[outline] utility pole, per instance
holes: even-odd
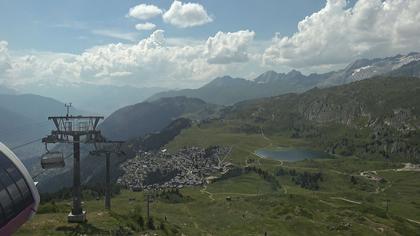
[[[125,142],[121,141],[107,141],[101,136],[94,140],[95,148],[96,150],[89,153],[92,155],[100,155],[105,154],[106,160],[106,179],[105,200],[105,208],[109,210],[111,209],[111,189],[110,164],[110,160],[111,154],[115,153],[113,154],[123,155],[124,153],[120,150],[122,145]]]
[[[105,200],[105,208],[109,210],[111,209],[111,190],[110,173],[110,157],[111,153],[107,152],[109,153],[106,153],[106,183]]]
[[[73,208],[70,216],[70,213],[68,219],[70,223],[74,217],[71,216],[82,216],[82,219],[79,221],[85,221],[86,219],[85,215],[82,209],[81,202],[81,196],[80,163],[80,136],[76,135],[72,137],[74,142],[73,145],[73,151],[74,155],[73,162],[74,162],[73,167]]]
[[[147,224],[149,224],[151,220],[150,205],[152,202],[153,198],[151,198],[151,197],[153,193],[152,191],[151,193],[151,190],[145,192],[146,200],[145,198],[147,210],[146,212],[147,214]]]
[[[101,137],[101,133],[96,128],[99,122],[104,117],[100,116],[73,116],[68,113],[71,106],[71,102],[68,106],[66,103],[67,112],[66,116],[56,116],[48,117],[48,120],[52,120],[56,129],[52,131],[50,135],[42,139],[42,142],[47,143],[73,143],[74,160],[73,173],[73,204],[72,209],[68,216],[68,222],[76,223],[86,222],[86,212],[82,210],[81,199],[80,160],[80,145],[82,137],[86,137],[88,141],[86,143],[90,140],[94,140],[98,137]]]

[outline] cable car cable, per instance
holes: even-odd
[[[42,140],[42,138],[38,138],[38,139],[30,141],[26,143],[19,145],[16,146],[11,148],[11,150],[15,151],[13,150],[15,150],[23,147],[34,143]]]
[[[1,135],[4,136],[14,136],[23,134],[28,132],[27,130],[28,128],[32,130],[39,131],[46,131],[48,127],[51,124],[46,123],[46,124],[41,125],[34,127],[36,126],[26,128],[18,129],[14,131],[15,130],[11,130],[7,132],[0,132]]]
[[[0,133],[5,134],[13,133],[18,130],[26,130],[27,127],[38,125],[36,126],[40,127],[44,127],[50,124],[49,121],[41,121],[43,122],[29,123],[22,125],[11,127],[6,127],[2,129],[0,129]]]

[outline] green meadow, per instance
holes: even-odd
[[[220,145],[232,147],[231,153],[225,158],[238,167],[256,167],[274,176],[281,186],[276,187],[256,172],[245,172],[236,176],[217,181],[209,185],[185,188],[174,194],[160,195],[154,192],[150,206],[153,228],[146,223],[147,214],[145,193],[125,190],[112,198],[112,211],[104,210],[103,199],[89,199],[84,202],[84,207],[88,213],[88,221],[84,224],[70,224],[66,222],[67,214],[70,210],[70,199],[44,203],[39,208],[44,210],[39,213],[19,230],[16,235],[265,235],[342,235],[417,235],[420,231],[420,172],[398,172],[394,170],[401,167],[402,163],[373,160],[366,160],[356,157],[334,157],[327,159],[315,159],[296,162],[284,162],[258,158],[253,152],[259,148],[280,146],[313,148],[307,141],[279,136],[265,136],[261,134],[246,134],[232,131],[228,125],[212,125],[194,126],[184,131],[166,146],[170,152],[184,146],[201,146]],[[298,178],[317,173],[322,173],[322,179],[317,182],[319,190],[310,190],[297,184]],[[361,171],[375,171],[382,181],[370,180],[359,175]],[[278,174],[280,168],[285,174]]]

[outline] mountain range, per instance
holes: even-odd
[[[163,98],[149,102],[144,102],[129,106],[124,107],[114,112],[100,124],[99,128],[106,137],[110,139],[122,140],[126,140],[134,138],[141,137],[146,134],[151,133],[158,132],[168,125],[174,120],[182,117],[191,119],[192,120],[200,120],[209,118],[216,115],[220,108],[220,106],[209,104],[197,98],[177,97],[173,97],[171,98]]]
[[[165,89],[152,87],[148,88],[140,88],[129,86],[99,85],[84,83],[73,84],[58,86],[60,85],[32,85],[28,87],[21,88],[20,91],[51,97],[60,101],[68,103],[69,102],[80,109],[106,116],[118,109],[125,106],[140,102],[156,93],[164,90]]]
[[[248,80],[226,76],[214,80],[198,89],[189,89],[159,93],[142,102],[120,108],[106,118],[99,127],[107,138],[117,140],[131,140],[143,137],[152,137],[148,141],[142,140],[142,144],[150,142],[157,146],[161,145],[158,133],[179,118],[187,118],[191,120],[203,120],[220,117],[240,121],[242,131],[249,129],[256,133],[262,125],[266,128],[265,132],[287,132],[294,137],[314,138],[323,142],[317,145],[330,152],[345,153],[349,150],[363,154],[365,146],[360,146],[361,141],[357,139],[345,139],[347,134],[343,134],[336,130],[334,124],[346,126],[345,131],[359,135],[354,129],[363,129],[367,126],[367,134],[376,136],[369,148],[379,153],[379,150],[389,150],[385,155],[399,149],[399,157],[408,153],[417,153],[419,149],[411,144],[417,138],[410,136],[408,145],[404,140],[405,134],[412,135],[409,131],[405,132],[403,128],[417,125],[418,111],[411,107],[420,107],[419,98],[418,80],[406,78],[420,75],[420,57],[418,53],[412,53],[404,56],[400,55],[388,58],[356,61],[342,70],[321,74],[304,75],[295,69],[288,73],[280,73],[269,71],[252,80]],[[35,138],[42,137],[52,128],[46,119],[48,115],[64,114],[64,104],[56,100],[36,95],[18,94],[11,90],[4,89],[4,93],[0,95],[0,140],[10,145],[17,145]],[[36,164],[31,157],[37,157],[44,151],[41,143],[17,150],[18,155],[32,165]],[[92,158],[85,159],[89,155],[87,150],[83,153],[85,165],[90,168],[89,179],[95,178],[96,173],[103,173],[102,167],[97,169]],[[387,137],[379,136],[375,132],[382,134],[381,129],[391,133],[397,130],[397,134],[389,145],[384,147]],[[66,169],[50,175],[44,181],[61,175],[69,171]],[[79,110],[73,110],[73,114],[84,114]],[[375,113],[385,107],[383,114]],[[390,128],[385,124],[398,124]],[[366,78],[381,75],[386,77]],[[9,124],[20,124],[14,128]]]
[[[222,105],[231,105],[241,101],[265,97],[269,97],[289,93],[300,93],[316,87],[328,87],[338,85],[346,84],[380,75],[405,76],[420,76],[420,53],[411,53],[406,55],[398,55],[393,57],[372,59],[361,59],[352,63],[345,68],[341,70],[320,74],[314,74],[305,75],[298,71],[293,70],[288,73],[278,73],[274,71],[269,71],[264,73],[253,80],[249,80],[227,76],[217,78],[209,83],[197,89],[189,89],[175,90],[157,93],[149,98],[148,101],[152,101],[164,97],[169,97],[182,96],[198,98],[210,103]]]
[[[420,129],[420,78],[410,77],[374,77],[369,79],[354,82],[349,84],[320,89],[315,88],[301,94],[287,94],[273,97],[241,102],[226,109],[223,115],[224,119],[234,121],[240,125],[239,130],[247,132],[259,132],[263,128],[265,134],[272,135],[280,133],[295,138],[303,138],[311,141],[316,147],[333,154],[346,155],[355,155],[361,157],[399,158],[406,162],[420,162],[420,137],[417,131]]]

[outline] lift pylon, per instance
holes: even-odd
[[[106,180],[105,201],[105,208],[109,210],[111,209],[111,191],[110,170],[110,160],[111,154],[124,155],[124,153],[121,149],[121,147],[124,142],[122,141],[109,141],[102,137],[98,137],[98,139],[94,141],[95,149],[95,150],[90,152],[91,155],[95,155],[99,156],[105,154],[106,160]]]
[[[73,149],[74,160],[73,169],[73,202],[72,209],[68,216],[68,222],[75,223],[86,222],[86,212],[82,210],[81,199],[80,163],[80,143],[83,142],[81,138],[86,138],[86,140],[95,140],[96,137],[101,137],[101,132],[96,129],[99,121],[105,117],[99,116],[75,116],[69,115],[68,108],[69,110],[70,106],[66,106],[67,110],[66,116],[56,116],[48,117],[48,120],[52,120],[56,129],[52,131],[50,135],[49,135],[41,140],[46,144],[51,143],[73,143]]]

